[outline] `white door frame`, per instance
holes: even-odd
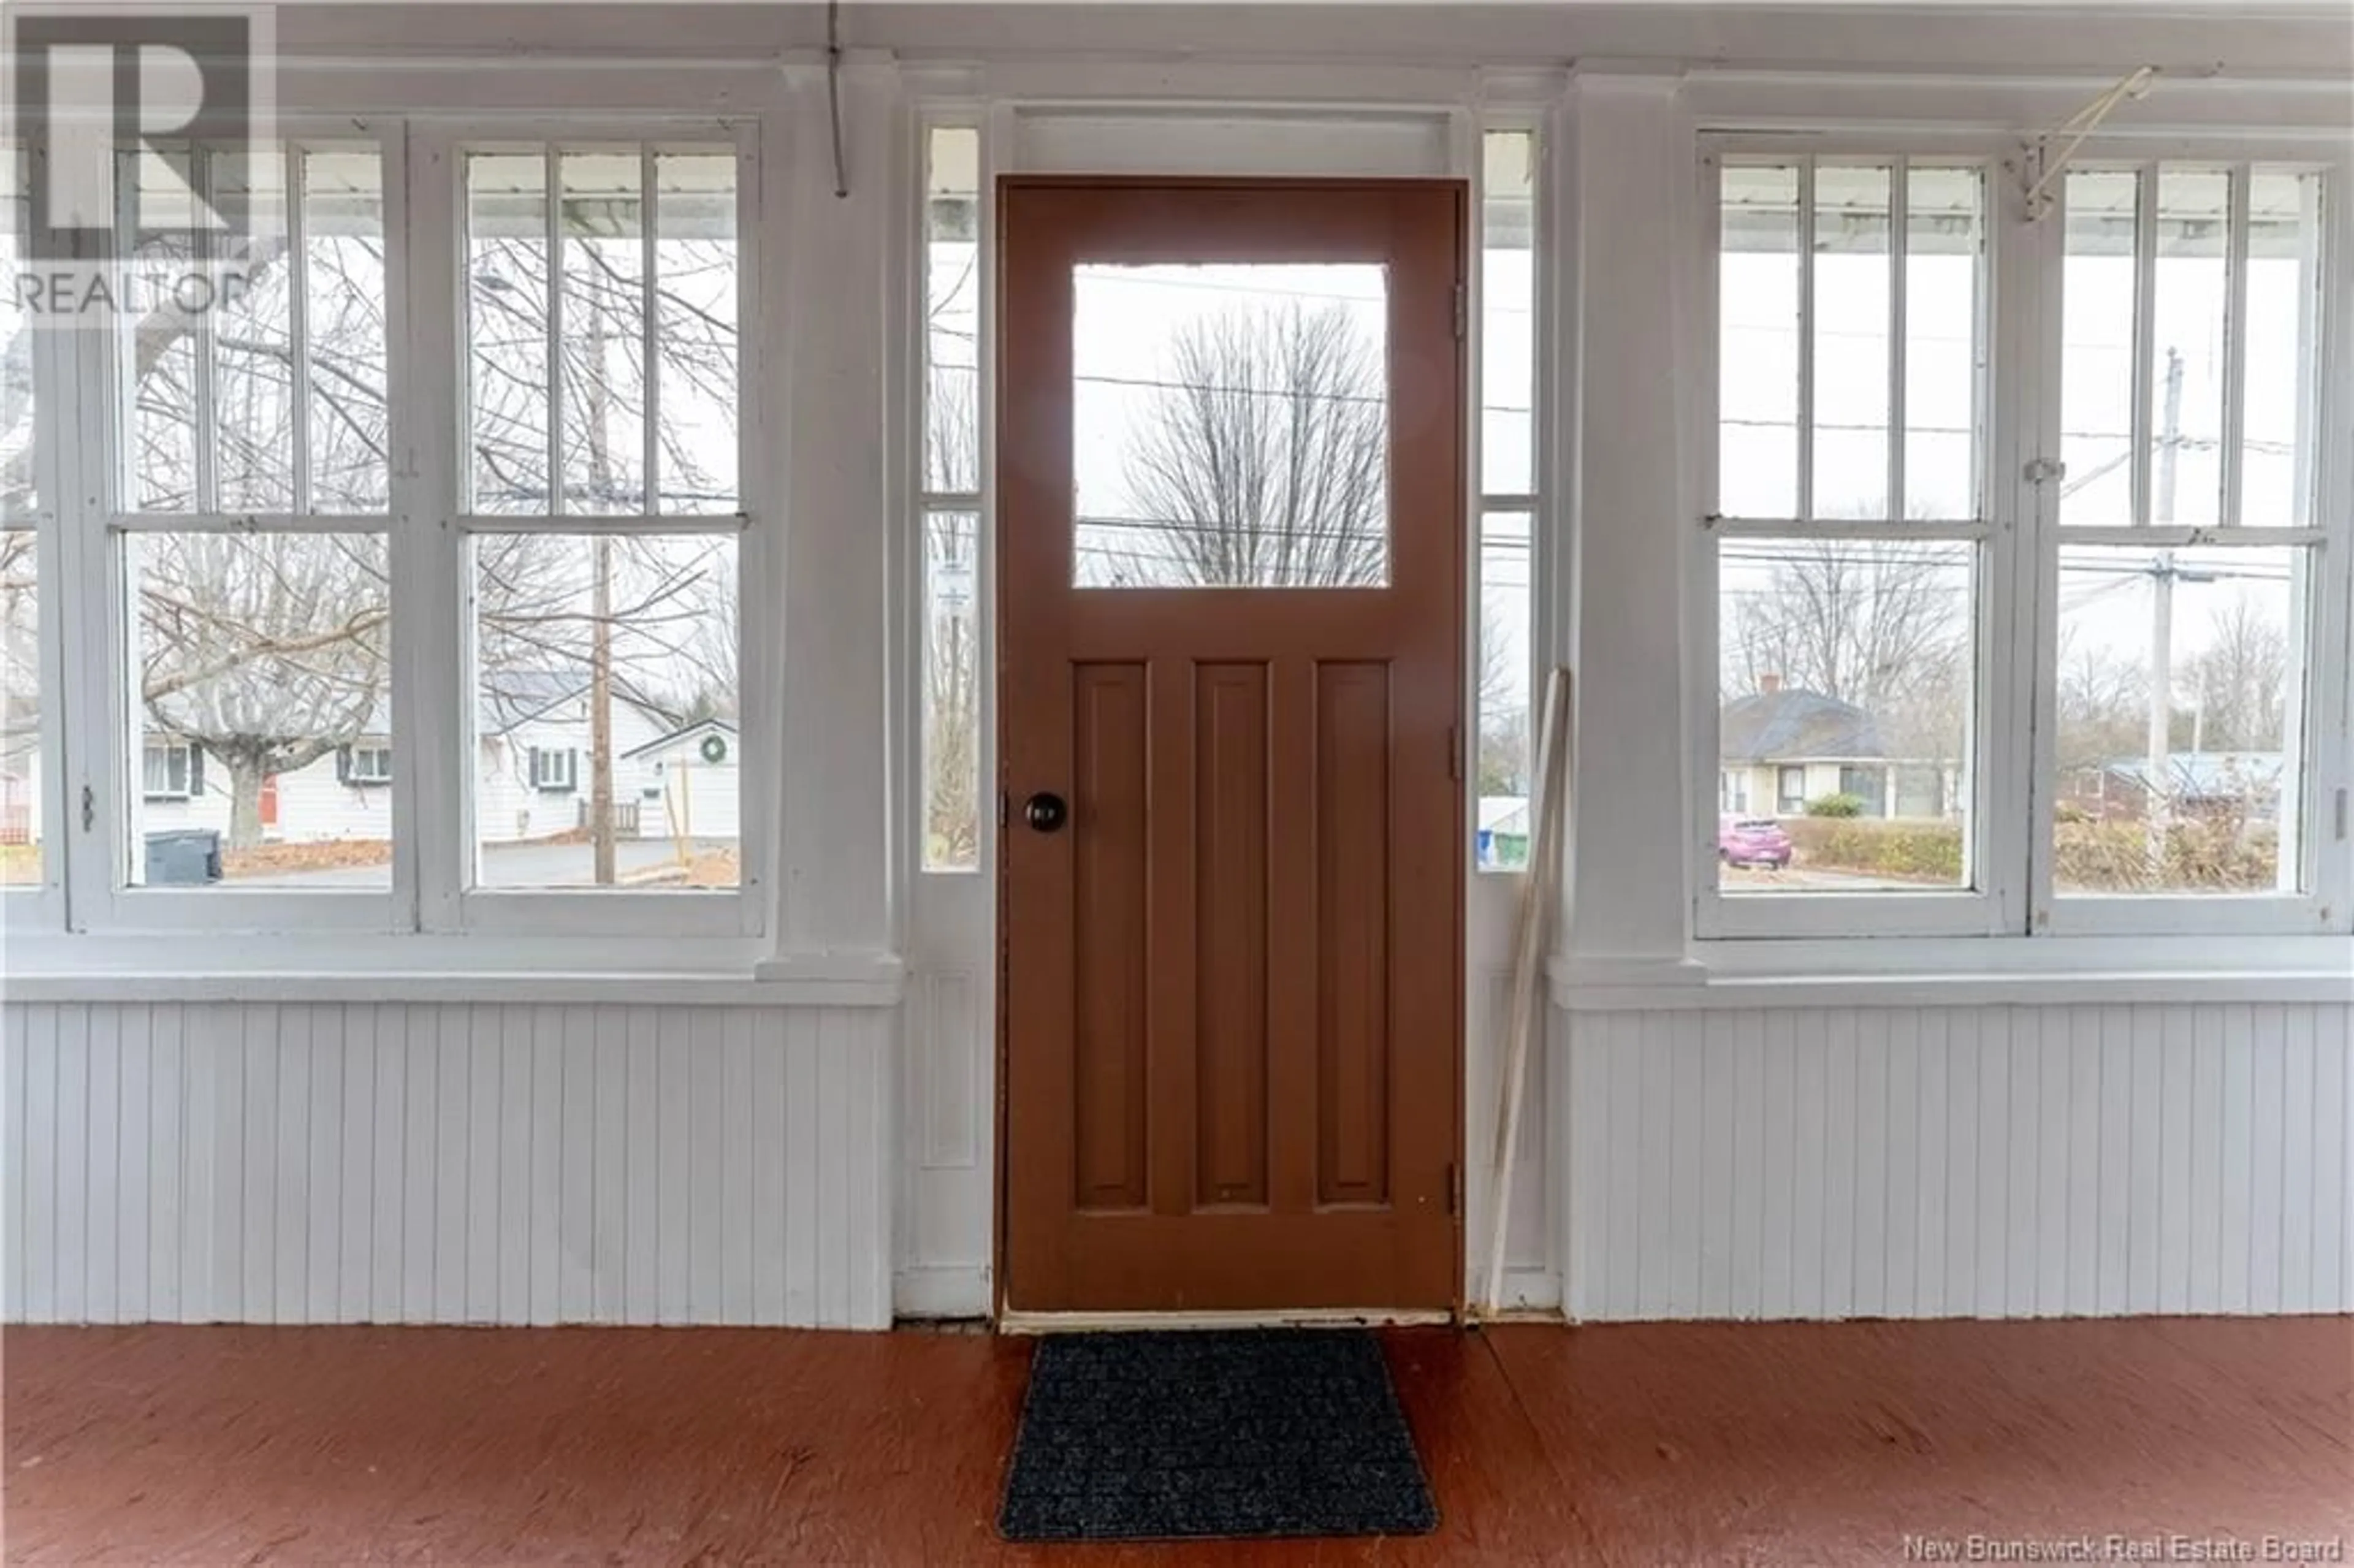
[[[898,174],[907,192],[895,249],[904,286],[894,337],[907,378],[894,448],[909,495],[896,519],[893,581],[895,820],[903,851],[894,875],[909,977],[901,1044],[902,1150],[895,1224],[894,1307],[904,1317],[986,1315],[993,1299],[997,1097],[995,706],[993,411],[990,373],[994,179],[1008,172],[1450,177],[1479,182],[1482,131],[1522,128],[1543,134],[1565,73],[1407,69],[1205,71],[1118,64],[1053,72],[1051,91],[1034,68],[909,69]],[[925,142],[936,126],[975,126],[981,133],[981,372],[978,571],[981,824],[974,870],[923,870],[921,710],[925,552],[921,512],[923,388],[922,215]],[[1482,1277],[1496,1054],[1519,874],[1476,871],[1466,835],[1466,1281]],[[1540,1052],[1524,1129],[1506,1300],[1542,1312],[1558,1305],[1561,1292],[1544,1210],[1545,1090]],[[1542,668],[1554,645],[1551,512],[1541,503],[1532,522],[1531,663]],[[1553,271],[1539,261],[1537,313],[1538,385],[1558,386],[1544,347]],[[1472,418],[1467,467],[1470,561],[1479,561],[1479,418]],[[1476,636],[1479,573],[1467,571],[1468,626]],[[1540,423],[1538,494],[1556,493],[1548,468]],[[1472,333],[1471,386],[1479,386],[1479,334]]]

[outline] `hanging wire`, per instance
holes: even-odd
[[[834,180],[834,194],[837,198],[845,198],[849,196],[844,153],[840,89],[840,79],[843,54],[839,40],[840,0],[829,0],[827,11],[827,67],[829,107]]]

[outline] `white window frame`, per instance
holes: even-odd
[[[2054,898],[2052,824],[2059,792],[2053,717],[2057,673],[2062,223],[2057,212],[2039,224],[2021,221],[2022,194],[2042,165],[2009,136],[1925,133],[1893,123],[1886,132],[1699,132],[1702,364],[1695,397],[1707,507],[1717,494],[1717,173],[1723,158],[1988,162],[1988,324],[1982,392],[1983,537],[1978,609],[1979,688],[1974,712],[1973,893],[1721,895],[1715,873],[1715,790],[1691,789],[1693,938],[1723,952],[1819,951],[1821,939],[1903,938],[2338,936],[2354,930],[2354,859],[2346,801],[2354,781],[2354,162],[2339,137],[2158,134],[2087,138],[2074,164],[2148,162],[2310,166],[2324,175],[2324,320],[2320,390],[2319,526],[2307,532],[2267,527],[2262,544],[2315,544],[2307,633],[2301,817],[2302,893]],[[1687,606],[1694,665],[1687,683],[1691,767],[1718,769],[1718,603],[1715,539],[1787,532],[1784,522],[1703,518],[1704,546],[1687,552]],[[2211,541],[2217,529],[2068,530],[2070,542],[2158,546]],[[1947,525],[1872,523],[1852,529],[1872,537],[1915,537]]]
[[[1469,536],[1466,542],[1467,644],[1465,853],[1476,900],[1484,878],[1503,877],[1515,901],[1525,864],[1482,863],[1478,853],[1479,749],[1486,719],[1479,698],[1479,662],[1486,606],[1485,556],[1488,517],[1517,514],[1526,518],[1529,612],[1523,686],[1527,695],[1523,722],[1531,784],[1530,832],[1536,831],[1534,789],[1554,603],[1550,583],[1555,521],[1549,508],[1554,492],[1551,420],[1555,410],[1552,379],[1554,279],[1549,229],[1553,217],[1548,171],[1555,152],[1543,84],[1522,99],[1502,91],[1465,120],[1469,148],[1458,161],[1469,165],[1471,186],[1467,219],[1475,241],[1467,269],[1468,411],[1466,458]],[[1485,482],[1485,375],[1488,341],[1485,290],[1486,138],[1492,133],[1524,134],[1530,142],[1531,399],[1528,489],[1518,492],[1490,492]]]
[[[1691,905],[1697,938],[1757,940],[1880,936],[1972,937],[1995,935],[2023,925],[2027,801],[2011,789],[2024,726],[2010,732],[2007,716],[2027,712],[2009,630],[2019,536],[1997,476],[2005,471],[2004,399],[2015,374],[2000,339],[1999,308],[2017,259],[2005,231],[2004,149],[1986,136],[1928,135],[1893,130],[1888,135],[1702,132],[1698,161],[1702,371],[1696,391],[1702,505],[1700,546],[1686,552],[1692,767],[1719,770],[1719,546],[1735,539],[1846,539],[1884,543],[1967,544],[1977,552],[1972,628],[1975,653],[1965,863],[1972,885],[1962,888],[1860,893],[1723,893],[1719,883],[1719,826],[1714,790],[1690,789]],[[1759,519],[1720,517],[1718,397],[1720,175],[1726,163],[1767,164],[1787,162],[1982,166],[1987,231],[1979,289],[1987,312],[1978,380],[1978,518],[1963,521]],[[1803,364],[1811,359],[1811,323],[1804,296],[1812,256],[1810,182],[1802,182],[1797,241],[1802,281],[1797,330]],[[1891,382],[1903,377],[1903,288],[1892,286]],[[1811,461],[1812,408],[1802,390],[1797,439],[1801,471]],[[1902,215],[1892,227],[1892,274],[1902,277]],[[1892,213],[1903,207],[1902,184],[1892,183]],[[1774,806],[1782,813],[1778,773]]]
[[[912,346],[912,369],[900,408],[906,431],[896,444],[906,454],[892,471],[907,474],[904,537],[910,570],[894,577],[910,579],[896,641],[912,678],[904,683],[903,712],[894,715],[894,732],[912,736],[910,780],[896,816],[907,852],[904,879],[981,878],[993,886],[997,854],[995,536],[994,524],[995,389],[989,348],[995,327],[996,182],[1001,154],[987,111],[980,103],[931,102],[914,111],[908,178],[914,196],[904,248],[908,263],[900,269],[906,339]],[[929,162],[932,135],[938,131],[970,131],[976,138],[977,444],[973,491],[942,491],[930,488],[929,418]],[[932,863],[928,857],[930,758],[925,724],[924,688],[930,652],[929,524],[935,514],[964,514],[975,519],[971,550],[976,661],[976,847],[972,864]]]
[[[2069,168],[2184,164],[2226,167],[2240,176],[2252,165],[2309,167],[2322,176],[2320,363],[2315,368],[2317,411],[2316,528],[2251,527],[2243,537],[2253,546],[2310,546],[2307,602],[2292,608],[2292,625],[2306,619],[2304,646],[2296,652],[2306,678],[2298,726],[2302,778],[2284,780],[2283,828],[2295,806],[2302,892],[2058,896],[2055,890],[2056,724],[2049,721],[2059,659],[2058,569],[2062,544],[2162,546],[2213,544],[2238,527],[2062,527],[2059,522],[2064,232],[2064,170],[2052,176],[2052,215],[2036,226],[2038,311],[2050,326],[2039,346],[2039,398],[2033,408],[2037,450],[2056,465],[2049,481],[2036,487],[2039,701],[2032,832],[2033,933],[2054,936],[2330,935],[2354,930],[2354,858],[2346,800],[2354,785],[2354,679],[2349,679],[2349,605],[2354,605],[2354,161],[2342,138],[2091,138],[2070,158]],[[2246,292],[2234,236],[2228,236],[2232,316],[2243,316]],[[2226,412],[2226,472],[2238,461],[2232,446],[2242,394],[2235,385]],[[2235,229],[2244,223],[2248,196],[2244,177],[2234,177],[2232,200]],[[2146,335],[2147,312],[2137,314],[2137,335]],[[2146,461],[2137,427],[2135,463]],[[2139,257],[2146,289],[2151,258]]]
[[[374,143],[383,162],[391,492],[383,514],[190,515],[129,509],[125,433],[116,430],[116,347],[112,331],[46,332],[37,342],[42,480],[39,551],[44,687],[62,694],[43,711],[46,888],[10,891],[0,905],[11,935],[334,934],[408,938],[488,937],[523,940],[605,938],[699,943],[765,933],[772,824],[746,802],[737,889],[476,890],[471,886],[473,717],[468,535],[478,532],[731,534],[737,541],[739,593],[772,579],[777,551],[760,410],[774,359],[761,323],[761,108],[739,113],[645,111],[483,117],[477,111],[334,118],[281,114],[274,139],[281,144]],[[734,147],[737,168],[738,512],[691,516],[468,516],[461,511],[462,394],[468,369],[461,323],[464,203],[453,155],[464,147],[523,141],[567,145],[694,143]],[[126,692],[133,622],[121,544],[129,533],[233,530],[379,533],[386,537],[391,580],[390,747],[403,754],[386,782],[394,847],[389,888],[314,892],[256,887],[150,888],[130,885],[133,792],[144,788],[141,729]],[[748,779],[772,767],[779,671],[739,635],[737,664]],[[352,950],[355,966],[396,961]]]
[[[145,800],[187,800],[195,798],[196,747],[193,742],[167,739],[150,739],[142,747],[142,772],[141,795]],[[159,754],[164,758],[163,768],[165,783],[158,789],[149,776],[148,758]],[[172,763],[175,753],[181,758],[178,788],[172,788]]]
[[[417,420],[418,467],[424,493],[447,523],[410,561],[423,576],[439,625],[425,631],[412,683],[426,713],[460,715],[458,722],[410,729],[422,744],[403,775],[419,782],[420,840],[433,846],[422,880],[422,928],[515,936],[653,936],[700,938],[760,935],[765,927],[763,886],[769,827],[760,811],[742,811],[736,889],[490,889],[472,883],[478,846],[472,782],[478,704],[474,674],[472,537],[477,534],[726,535],[738,540],[738,585],[766,581],[766,551],[772,524],[756,447],[763,377],[758,117],[631,114],[433,119],[412,122],[409,140],[413,270],[411,354],[429,387],[444,392],[439,418]],[[472,514],[465,506],[469,358],[464,338],[465,154],[478,148],[528,144],[637,149],[669,143],[734,146],[737,164],[738,510],[732,514]],[[748,657],[738,615],[737,697],[748,728],[769,722],[777,706],[766,661]]]
[[[376,788],[388,786],[394,778],[393,748],[388,743],[361,741],[350,746],[345,782],[349,786],[360,788]],[[364,770],[360,763],[363,758],[369,758],[369,766]]]
[[[384,887],[306,891],[220,884],[201,888],[134,886],[130,876],[141,846],[133,829],[144,782],[143,721],[128,694],[137,613],[124,556],[132,535],[209,532],[381,535],[391,567],[389,659],[395,737],[402,733],[400,701],[405,645],[416,640],[404,611],[398,560],[409,498],[397,455],[389,461],[387,505],[382,514],[207,514],[139,510],[132,501],[130,448],[116,328],[66,333],[64,389],[76,402],[74,430],[59,445],[74,493],[65,526],[73,627],[65,683],[67,745],[76,761],[78,832],[68,852],[68,918],[75,931],[392,931],[410,925],[417,853],[409,793],[397,779],[390,796],[392,858]],[[380,163],[386,224],[387,420],[390,450],[400,450],[417,392],[404,365],[403,134],[398,120],[280,118],[272,139],[288,157],[305,144],[375,145]]]

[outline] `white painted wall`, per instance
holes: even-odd
[[[2354,1311],[2353,1005],[2309,1004],[1868,1006],[1563,1012],[1555,1033],[1555,1068],[1566,1077],[1566,1157],[1557,1174],[1568,1312],[1578,1319],[1978,1317]]]
[[[746,1323],[879,1328],[888,1321],[891,1010],[865,1008],[383,1003],[15,1003],[0,1009],[2,1312],[9,1321]]]

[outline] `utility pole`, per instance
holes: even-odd
[[[2179,575],[2173,550],[2165,550],[2152,562],[2153,606],[2149,685],[2146,804],[2147,853],[2153,886],[2165,885],[2171,804],[2171,649],[2174,584]],[[2179,353],[2168,347],[2162,432],[2158,450],[2151,524],[2160,526],[2172,525],[2175,517],[2183,366]]]

